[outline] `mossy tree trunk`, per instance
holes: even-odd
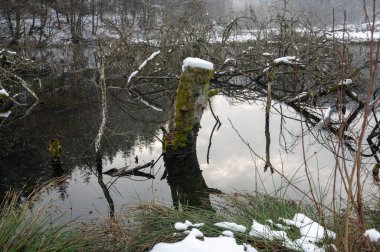
[[[209,82],[213,75],[213,70],[211,70],[200,68],[187,67],[181,74],[175,100],[169,125],[169,131],[164,134],[164,145],[163,147],[165,156],[169,158],[181,155],[185,155],[196,150],[196,142],[197,136],[200,126],[200,122],[205,108],[206,108],[208,97]]]
[[[167,175],[168,183],[171,189],[172,196],[174,207],[190,205],[205,208],[210,208],[209,190],[203,177],[196,154],[196,142],[202,116],[207,105],[208,97],[209,82],[213,75],[213,70],[191,67],[187,67],[181,74],[174,104],[172,110],[168,131],[164,130],[163,143],[163,149],[165,166],[166,170],[163,179]]]

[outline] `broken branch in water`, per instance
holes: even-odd
[[[150,167],[153,167],[155,163],[153,159],[152,161],[146,164],[137,166],[132,168],[130,168],[128,169],[129,166],[124,167],[117,169],[118,168],[113,168],[103,173],[112,177],[129,176],[134,175],[139,176],[143,176],[149,178],[154,178],[154,176],[153,175],[141,172],[139,170]]]

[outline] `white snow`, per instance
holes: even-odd
[[[291,220],[280,218],[285,224],[289,225],[293,225],[300,229],[301,237],[297,241],[302,243],[308,243],[315,244],[315,243],[320,241],[325,238],[330,238],[335,239],[336,235],[335,233],[329,230],[325,230],[325,228],[305,215],[300,213],[297,213],[293,218],[293,220]]]
[[[179,231],[183,231],[188,229],[187,228],[189,227],[187,224],[179,222],[177,222],[176,224],[175,222],[174,228]]]
[[[242,244],[244,245],[246,250],[244,251],[249,252],[258,252],[255,248],[250,245]]]
[[[328,107],[324,114],[323,118],[323,122],[328,123],[331,117],[331,107],[332,106]]]
[[[157,51],[153,53],[139,66],[138,70],[135,71],[131,73],[131,74],[128,79],[127,84],[129,84],[134,76],[136,76],[146,65],[149,61],[153,60],[156,56],[160,54],[161,50]]]
[[[133,72],[132,72],[128,79],[127,83],[131,83],[130,82],[134,76],[136,76],[139,71],[137,70]]]
[[[232,231],[226,230],[227,231],[223,231],[222,234],[223,235],[228,237],[232,237],[233,238],[234,237],[234,233]]]
[[[179,231],[183,231],[188,229],[190,227],[198,228],[203,226],[205,224],[203,223],[198,223],[194,224],[187,220],[184,223],[180,222],[175,223],[174,228]]]
[[[17,53],[15,51],[5,50],[6,49],[1,49],[0,51],[0,55],[1,54],[5,52],[9,53],[8,54],[14,55]]]
[[[274,54],[265,52],[261,55],[266,56],[272,56]]]
[[[275,226],[280,229],[285,231],[289,229],[290,229],[290,228],[279,223],[276,223]]]
[[[220,223],[215,223],[214,225],[221,228],[227,229],[233,231],[244,233],[245,233],[246,229],[246,227],[237,224],[232,222],[218,222]]]
[[[380,238],[380,232],[375,229],[369,229],[364,232],[364,236],[368,237],[372,242],[377,242]]]
[[[227,58],[224,62],[224,64],[228,64],[227,63],[235,61],[235,59]]]
[[[242,232],[245,227],[236,223],[228,222],[223,222],[215,223],[216,226],[229,229],[222,232],[222,236],[216,237],[205,237],[201,231],[196,228],[193,228],[198,224],[193,224],[188,220],[183,223],[178,221],[175,225],[175,229],[183,231],[188,236],[178,243],[157,243],[150,252],[178,252],[176,251],[186,252],[257,252],[257,250],[248,244],[238,245],[231,230]],[[325,238],[336,239],[335,233],[326,229],[312,219],[301,213],[296,213],[292,219],[278,218],[287,225],[292,225],[300,228],[301,237],[293,241],[287,235],[285,231],[272,230],[268,225],[264,225],[254,220],[253,220],[249,236],[270,240],[269,241],[277,240],[282,241],[282,245],[287,248],[295,251],[304,252],[324,252],[326,247],[319,247],[315,244]],[[370,237],[371,240],[376,241],[380,238],[380,233],[374,229],[365,231],[364,235]],[[267,220],[267,222],[279,227],[284,227],[280,224],[276,224],[271,220]],[[193,227],[191,230],[185,230],[190,227]]]
[[[142,70],[148,62],[152,60],[159,54],[160,54],[161,51],[159,51],[161,50],[157,51],[151,54],[149,58],[148,58],[139,66],[138,70]]]
[[[278,58],[273,61],[276,64],[284,63],[285,64],[299,64],[295,61],[297,61],[296,56],[287,56],[279,58]]]
[[[298,95],[291,99],[290,98],[290,102],[295,102],[302,99],[308,95],[308,92],[303,92],[299,94]]]
[[[275,239],[284,240],[284,239],[288,239],[286,232],[282,231],[271,230],[271,229],[269,226],[261,224],[258,222],[254,220],[252,225],[251,228],[252,229],[249,234],[250,236],[255,237],[267,239],[271,241]]]
[[[182,70],[183,71],[188,67],[199,68],[211,70],[215,70],[214,69],[213,63],[210,62],[199,58],[188,57],[183,61]]]
[[[346,79],[342,81],[340,81],[338,85],[347,85],[352,84],[353,80],[352,82],[352,79]]]
[[[286,231],[280,231],[272,230],[269,226],[261,224],[254,220],[252,225],[252,229],[249,234],[249,235],[254,237],[263,238],[271,241],[275,239],[283,241],[283,246],[289,249],[304,252],[320,252],[325,251],[324,248],[319,248],[316,243],[327,237],[330,238],[335,239],[335,233],[329,230],[327,230],[318,223],[314,221],[305,215],[300,213],[296,214],[292,220],[280,218],[278,218],[282,221],[287,225],[293,225],[300,229],[301,236],[299,239],[292,241],[287,235]]]
[[[185,239],[176,243],[159,243],[154,246],[151,252],[243,252],[247,251],[251,252],[255,252],[256,250],[249,246],[250,250],[246,250],[244,245],[238,245],[235,239],[230,237],[223,236],[219,237],[204,237],[203,241],[196,238],[199,237],[203,237],[202,232],[195,228],[190,232]],[[248,249],[248,246],[245,247]]]
[[[5,118],[9,117],[9,116],[11,113],[10,109],[9,111],[0,113],[0,119],[1,117]]]
[[[5,95],[3,96],[9,97],[9,93],[4,89],[0,89],[0,95]]]

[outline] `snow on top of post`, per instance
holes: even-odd
[[[5,95],[3,96],[9,97],[9,93],[4,89],[0,89],[0,95]]]
[[[213,62],[212,64],[211,62],[198,58],[187,57],[183,62],[182,69],[183,72],[187,67],[199,68],[211,70],[214,70]]]

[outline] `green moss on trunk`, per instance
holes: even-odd
[[[213,75],[213,70],[209,70],[205,69],[188,67],[181,75],[179,82],[175,104],[175,112],[174,119],[172,123],[173,127],[170,131],[174,133],[174,137],[172,147],[175,150],[183,148],[194,148],[197,133],[200,127],[200,120],[207,103],[209,82]]]

